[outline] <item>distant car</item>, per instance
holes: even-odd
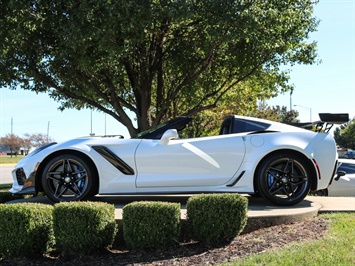
[[[355,160],[349,159],[339,159],[338,162],[338,168],[337,172],[338,172],[342,171],[346,173],[344,176],[340,176],[339,180],[337,181],[333,180],[333,181],[328,188],[328,196],[350,196],[355,197]]]
[[[321,121],[317,123],[317,132],[290,125],[283,124],[263,119],[233,115],[226,117],[221,124],[219,135],[194,138],[180,138],[178,132],[184,129],[192,119],[191,117],[180,117],[139,134],[136,138],[126,139],[122,137],[87,137],[75,139],[60,143],[52,143],[37,149],[20,161],[12,172],[14,181],[11,192],[15,194],[32,194],[42,191],[54,202],[84,200],[93,195],[160,194],[179,194],[235,192],[260,195],[275,204],[282,205],[293,205],[302,201],[308,194],[310,190],[318,190],[327,188],[333,177],[337,166],[337,154],[335,141],[328,132],[333,123],[343,123],[348,121],[348,114],[320,114]]]
[[[344,157],[347,159],[355,159],[355,151],[349,151],[345,153]]]

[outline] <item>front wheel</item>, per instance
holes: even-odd
[[[291,153],[278,153],[270,156],[263,160],[256,173],[256,177],[258,192],[266,199],[276,204],[287,206],[296,204],[302,201],[306,197],[310,190],[310,175],[311,173],[307,164],[303,158]]]
[[[48,162],[44,169],[42,176],[42,183],[43,189],[48,198],[55,202],[66,201],[75,201],[82,200],[93,194],[94,186],[94,181],[96,177],[93,170],[87,162],[78,156],[70,154],[63,155],[59,155]]]

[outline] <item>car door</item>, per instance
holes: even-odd
[[[233,177],[239,168],[244,158],[245,148],[244,142],[242,136],[232,135],[219,136],[187,139],[168,139],[164,136],[159,140],[143,140],[138,147],[135,156],[138,175],[136,181],[137,188],[168,187],[188,187],[215,186],[224,184]]]

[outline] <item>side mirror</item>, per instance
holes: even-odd
[[[178,134],[176,129],[170,129],[166,131],[161,138],[160,143],[162,145],[166,145],[168,144],[170,140],[175,139],[179,138],[178,137]]]
[[[336,177],[333,179],[336,181],[338,181],[340,178],[341,177],[346,175],[346,172],[344,171],[339,171],[336,173]]]

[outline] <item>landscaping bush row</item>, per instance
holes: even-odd
[[[111,246],[117,231],[117,227],[114,215],[114,206],[106,203],[98,202],[73,202],[71,203],[61,203],[54,206],[36,203],[0,204],[0,257],[39,256],[52,250],[55,249],[68,253],[89,253],[98,249],[102,249]]]
[[[9,185],[3,185],[1,186],[0,187],[0,203],[4,203],[12,200],[21,199],[25,197],[22,195],[13,195],[13,194],[9,192],[9,190],[11,186]]]
[[[44,193],[42,192],[38,193],[38,195],[15,195],[10,192],[9,191],[12,185],[10,184],[0,184],[0,203],[5,203],[9,201],[21,199],[28,198],[36,197],[37,196],[44,195]]]
[[[35,203],[7,204],[0,204],[0,257],[35,256],[39,256],[52,250],[68,253],[90,253],[94,251],[111,247],[118,230],[114,215],[114,205],[101,202],[72,202],[70,203],[59,203],[54,206]],[[190,197],[187,204],[187,215],[188,229],[195,240],[206,242],[217,242],[234,238],[243,230],[247,219],[247,199],[237,194],[210,194]],[[133,202],[123,207],[123,239],[128,248],[140,248],[167,247],[178,243],[181,234],[180,213],[180,207],[179,203],[155,202]]]

